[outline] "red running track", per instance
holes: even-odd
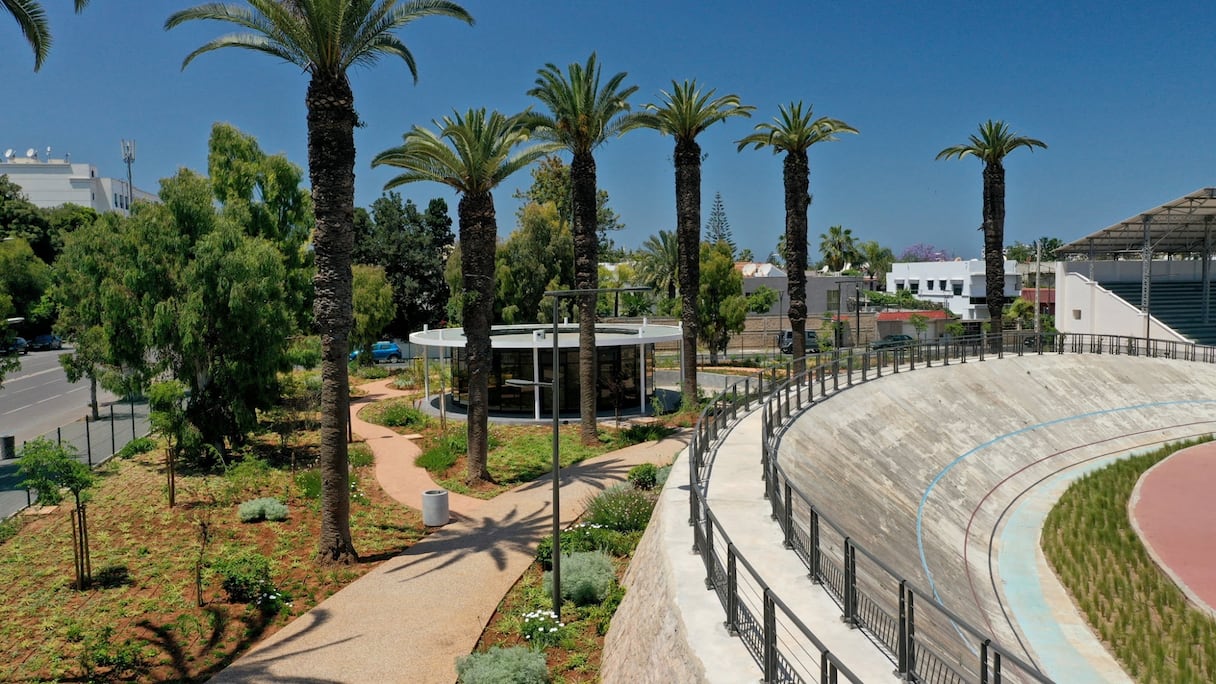
[[[1216,506],[1211,505],[1213,494],[1216,490],[1216,441],[1181,450],[1157,464],[1142,476],[1133,493],[1130,506],[1132,522],[1152,557],[1174,580],[1193,602],[1210,613],[1216,614]]]

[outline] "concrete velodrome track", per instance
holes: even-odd
[[[1111,459],[1167,442],[1216,431],[1216,366],[1185,361],[1109,355],[1044,354],[979,361],[888,375],[829,397],[798,415],[780,442],[779,457],[798,488],[859,543],[973,625],[989,633],[1059,682],[1127,680],[1087,629],[1041,557],[1037,538],[1043,517],[1072,478]],[[971,657],[958,639],[959,658]],[[950,634],[936,635],[949,648]]]

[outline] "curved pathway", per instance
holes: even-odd
[[[1209,442],[1177,452],[1155,465],[1140,478],[1133,492],[1129,506],[1131,521],[1154,561],[1165,571],[1196,606],[1216,617],[1216,527],[1216,506],[1211,505],[1212,492],[1216,490],[1216,443]]]
[[[278,682],[365,682],[415,684],[451,684],[455,679],[455,659],[472,651],[500,601],[534,560],[536,545],[550,528],[553,515],[549,474],[486,501],[450,494],[449,504],[456,521],[436,530],[401,554],[386,561],[272,635],[211,680],[219,683]],[[570,525],[583,511],[587,497],[625,479],[629,468],[644,462],[665,464],[687,445],[688,431],[670,439],[636,445],[586,460],[561,471],[561,525]],[[419,448],[410,438],[352,417],[352,428],[367,440],[375,455],[377,479],[386,492],[412,508],[420,506],[422,491],[437,488],[425,470],[412,465]],[[362,385],[369,393],[352,404],[352,415],[372,401],[399,394],[384,382]]]

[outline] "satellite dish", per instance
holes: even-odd
[[[29,148],[26,152],[26,157],[32,159],[37,157],[37,151],[33,148]]]
[[[14,152],[11,148],[7,148],[4,153],[4,157],[7,159],[12,159],[14,156]]]

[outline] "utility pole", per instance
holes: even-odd
[[[125,163],[127,168],[128,184],[128,200],[127,211],[129,216],[134,198],[133,193],[134,189],[132,181],[132,165],[135,160],[135,141],[123,139],[121,142],[122,159]]]
[[[1039,344],[1040,340],[1039,335],[1041,326],[1040,321],[1040,305],[1041,275],[1042,237],[1036,243],[1036,261],[1034,309],[1034,331],[1036,335],[1036,344]]]

